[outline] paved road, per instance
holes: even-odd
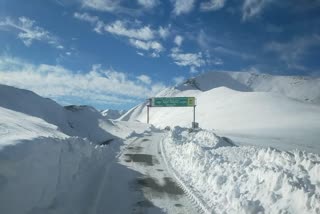
[[[161,152],[159,148],[159,142],[163,133],[146,133],[132,137],[126,141],[126,145],[122,149],[122,151],[118,158],[118,162],[111,165],[106,171],[106,175],[98,193],[96,205],[93,206],[92,213],[110,213],[114,214],[121,213],[131,213],[135,214],[142,213],[173,213],[177,214],[194,213],[198,213],[198,211],[181,188],[180,188],[167,170],[161,156]]]

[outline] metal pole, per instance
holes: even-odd
[[[147,105],[147,124],[149,124],[149,105]]]
[[[193,121],[195,125],[195,109],[196,105],[194,105],[193,117]]]

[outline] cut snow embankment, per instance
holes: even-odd
[[[85,139],[72,137],[67,139],[40,138],[22,141],[18,144],[4,147],[0,152],[0,213],[18,214],[57,213],[62,214],[79,213],[90,213],[94,207],[97,193],[109,163],[112,161],[115,156],[113,145],[103,146],[94,145]]]
[[[191,187],[193,192],[200,197],[213,212],[222,213],[320,213],[320,156],[295,150],[286,152],[281,151],[269,148],[260,148],[248,146],[235,146],[227,139],[218,137],[211,131],[201,130],[194,132],[190,132],[186,129],[177,127],[169,132],[162,142],[165,154],[172,168],[177,172],[184,183]]]

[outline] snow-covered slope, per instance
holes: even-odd
[[[309,151],[320,153],[319,133],[320,127],[320,105],[308,102],[315,101],[319,98],[320,89],[314,90],[319,85],[319,80],[313,80],[304,78],[290,77],[274,77],[267,75],[259,75],[253,79],[255,74],[243,73],[239,73],[223,74],[219,72],[217,74],[213,73],[205,74],[178,86],[174,88],[167,88],[156,96],[195,96],[197,99],[196,116],[196,120],[202,128],[215,129],[218,134],[229,137],[233,140],[240,144],[249,144],[275,147],[281,149],[292,149],[296,148]],[[190,128],[193,117],[193,108],[150,108],[150,122],[155,125],[160,127],[182,125]],[[146,122],[146,102],[130,110],[120,118],[121,120]],[[298,91],[303,88],[305,89],[300,97],[289,98],[291,91]],[[269,92],[256,92],[251,90],[254,85],[255,90],[269,87]],[[240,82],[246,82],[250,74],[252,80],[250,84],[243,84]],[[288,84],[296,78],[299,84]],[[308,97],[309,101],[303,101],[304,97]],[[237,76],[237,78],[230,78],[233,76]]]
[[[275,76],[266,74],[250,72],[207,72],[195,78],[189,80],[184,84],[177,87],[178,90],[193,89],[198,89],[202,91],[207,91],[219,87],[223,86],[234,90],[241,91],[271,92],[279,93],[288,97],[298,99],[298,100],[320,104],[320,78],[316,78],[296,76]]]
[[[4,108],[0,107],[0,150],[7,145],[13,145],[23,140],[31,140],[36,138],[45,137],[58,138],[63,139],[69,137],[58,130],[57,126],[50,124],[39,118],[31,116]]]
[[[99,143],[113,138],[114,137],[105,129],[100,128],[103,123],[105,128],[108,123],[104,117],[102,116],[100,112],[93,108],[88,106],[70,106],[62,107],[57,103],[50,99],[44,98],[30,91],[16,88],[4,85],[0,85],[0,107],[6,108],[11,110],[42,119],[48,123],[57,126],[59,130],[67,135],[72,136],[86,137],[92,141]]]
[[[117,110],[108,109],[101,111],[101,113],[105,118],[109,119],[113,119],[113,120],[117,119],[122,116],[125,112],[124,110]]]
[[[0,86],[0,213],[20,214],[25,213],[93,213],[98,200],[97,195],[98,189],[105,180],[106,170],[115,158],[121,144],[116,139],[110,143],[110,139],[115,137],[108,132],[108,128],[115,126],[103,117],[98,111],[93,108],[85,106],[74,106],[62,107],[50,99],[43,98],[32,92],[3,85]],[[108,141],[108,145],[95,145]]]

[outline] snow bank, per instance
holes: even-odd
[[[196,194],[200,196],[215,213],[320,213],[320,156],[314,154],[297,151],[283,152],[269,148],[259,148],[247,146],[238,147],[233,145],[228,139],[218,137],[212,131],[201,130],[189,133],[187,129],[177,127],[170,131],[162,142],[166,156],[171,165],[179,174],[183,181],[193,188]]]
[[[112,161],[118,148],[117,143],[106,146],[97,146],[84,139],[72,137],[64,139],[46,138],[39,138],[27,141],[20,142],[19,144],[4,147],[0,152],[0,209],[1,213],[19,214],[56,213],[63,214],[78,213],[90,213],[95,203],[95,198],[100,183],[104,177],[108,163]]]

